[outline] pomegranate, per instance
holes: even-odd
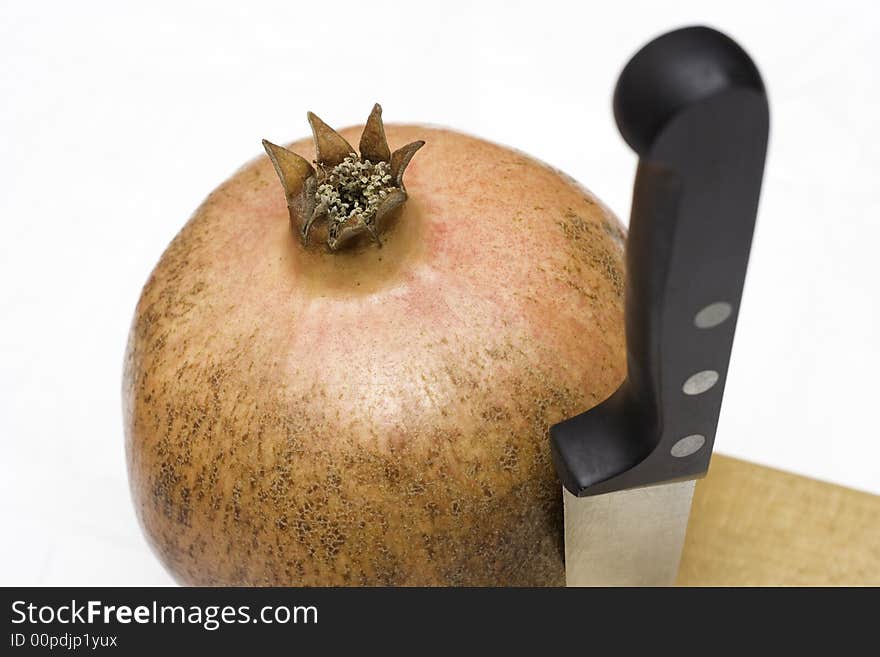
[[[310,114],[314,137],[283,148],[265,142],[268,154],[245,166],[209,196],[168,247],[143,289],[129,336],[123,384],[128,468],[136,511],[149,542],[170,572],[182,583],[206,585],[564,585],[561,489],[551,464],[547,427],[594,405],[614,391],[624,377],[622,226],[608,209],[573,180],[519,152],[450,130],[412,125],[383,125],[378,105],[365,125],[336,132]],[[349,145],[362,135],[359,154]]]

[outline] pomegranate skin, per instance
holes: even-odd
[[[136,513],[153,549],[178,582],[201,585],[564,585],[561,489],[551,464],[547,428],[555,422],[593,406],[612,393],[624,376],[622,228],[611,212],[569,178],[521,153],[449,130],[388,124],[385,129],[392,149],[419,138],[426,141],[404,176],[410,199],[382,244],[331,254],[317,245],[305,250],[290,226],[283,192],[268,157],[258,157],[212,193],[170,244],[142,291],[129,336],[123,385],[127,462]],[[310,161],[316,156],[310,139],[289,146]],[[339,131],[356,144],[361,127]]]

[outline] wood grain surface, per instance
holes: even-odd
[[[716,454],[706,478],[697,483],[677,584],[683,586],[761,586],[790,585],[801,586],[880,585],[880,497]]]

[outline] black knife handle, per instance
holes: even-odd
[[[614,96],[614,114],[623,137],[639,155],[626,254],[627,278],[625,312],[628,378],[613,396],[594,409],[551,427],[551,446],[559,478],[570,491],[581,496],[698,477],[708,471],[751,244],[763,172],[769,128],[769,108],[761,77],[748,55],[731,38],[706,27],[692,27],[671,32],[649,43],[631,59],[620,76]]]

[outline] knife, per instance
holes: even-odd
[[[619,77],[612,104],[622,138],[639,154],[626,252],[627,277],[625,307],[627,378],[614,394],[598,406],[550,428],[553,463],[564,488],[566,581],[569,586],[665,586],[675,583],[696,478],[704,476],[709,467],[752,239],[768,140],[769,110],[764,86],[757,68],[744,50],[726,35],[704,26],[671,31],[649,43],[630,60]]]

